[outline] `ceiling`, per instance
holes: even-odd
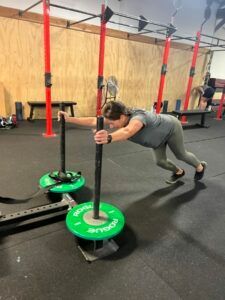
[[[104,3],[110,7],[113,11],[134,16],[144,15],[149,20],[159,23],[168,24],[172,21],[179,31],[177,33],[183,36],[195,36],[196,33],[200,28],[204,20],[204,15],[207,7],[207,3],[211,2],[210,7],[211,14],[203,28],[203,32],[213,36],[216,22],[215,17],[220,4],[225,0],[142,0],[110,0],[106,1],[100,0],[52,0],[50,4],[54,4],[96,14],[99,14],[101,10],[101,4]],[[86,15],[80,14],[67,10],[51,7],[50,11],[51,15],[69,20],[80,20],[87,17]],[[23,10],[38,2],[37,0],[0,0],[0,6],[10,7]],[[133,20],[116,16],[115,16],[110,20],[137,27],[138,22]],[[113,24],[107,24],[108,27],[126,31],[138,32],[135,30],[131,28]],[[222,26],[215,34],[215,36],[225,39],[225,27]],[[30,10],[30,11],[42,14],[42,5],[41,3]],[[99,24],[99,19],[94,19],[87,22],[94,24]],[[176,8],[179,8],[173,20],[172,16],[175,12]],[[157,29],[157,27],[149,28],[147,29]],[[224,13],[225,11],[225,4],[224,6]]]

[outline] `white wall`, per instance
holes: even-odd
[[[214,52],[213,61],[212,59],[211,73],[211,77],[216,78],[225,79],[225,52]]]
[[[175,10],[173,5],[177,0],[115,0],[76,0],[52,0],[51,3],[85,11],[97,14],[101,12],[101,4],[105,3],[114,11],[136,16],[143,15],[149,20],[166,24],[170,23],[172,14]],[[178,12],[173,23],[178,29],[177,34],[185,36],[194,36],[199,29],[204,19],[204,13],[206,6],[206,0],[183,0],[182,8]],[[225,78],[225,52],[217,52],[214,56],[211,69],[213,77],[221,78]],[[37,2],[37,0],[0,0],[0,6],[4,6],[22,9],[22,10]],[[51,7],[51,15],[64,18],[70,20],[79,20],[86,17],[85,15],[76,14],[76,13]],[[212,35],[215,24],[215,13],[218,6],[216,0],[211,7],[212,11],[212,14],[210,18],[204,26],[203,32]],[[111,20],[137,26],[137,22],[119,17],[114,16]],[[108,24],[108,27],[114,28],[126,31],[137,31],[121,26]],[[40,4],[31,10],[32,12],[42,13],[42,4]],[[225,39],[225,31],[223,28],[215,35],[224,39]],[[94,24],[99,24],[99,20],[97,19],[88,22]]]

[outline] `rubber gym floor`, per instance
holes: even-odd
[[[120,248],[114,255],[91,263],[87,263],[78,248],[74,237],[66,228],[64,219],[28,230],[9,234],[2,232],[0,238],[0,300],[61,299],[71,300],[120,299],[173,299],[225,299],[225,161],[224,157],[225,141],[225,122],[215,120],[211,114],[207,119],[210,127],[184,130],[186,148],[208,163],[204,179],[200,182],[193,182],[194,169],[181,162],[180,166],[186,170],[186,176],[179,182],[169,187],[164,181],[171,173],[157,167],[153,160],[151,150],[127,141],[104,146],[101,200],[117,206],[125,215],[126,225],[122,233],[115,238]],[[43,195],[27,202],[5,201],[4,197],[24,198],[37,190],[39,178],[49,171],[58,170],[60,165],[59,146],[59,135],[54,138],[43,138],[42,134],[45,130],[45,122],[40,120],[33,122],[20,122],[18,128],[0,131],[1,145],[0,149],[1,165],[0,187],[1,197],[0,208],[2,215],[49,203],[48,197]],[[95,160],[95,147],[92,131],[87,128],[80,128],[67,123],[66,136],[66,165],[68,170],[81,171],[86,180],[86,186],[76,194],[77,202],[93,200]],[[55,120],[53,124],[54,132],[59,133],[59,125]],[[190,123],[197,121],[193,118],[189,118]],[[176,161],[169,151],[168,156]]]

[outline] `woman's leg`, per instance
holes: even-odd
[[[199,110],[206,110],[207,104],[207,99],[205,97],[201,97],[200,99],[199,106],[198,105]]]
[[[172,173],[176,173],[176,172],[181,169],[175,165],[172,161],[167,158],[166,153],[166,143],[158,148],[153,150],[153,151],[155,158],[156,164],[161,167],[165,169],[174,172]]]
[[[170,160],[167,158],[166,153],[166,146],[164,143],[164,145],[156,149],[154,149],[154,152],[157,165],[165,169],[173,172],[170,178],[166,180],[166,183],[171,184],[175,183],[178,180],[185,175],[185,171],[177,166]]]
[[[200,161],[193,153],[186,151],[184,144],[183,130],[181,124],[179,123],[181,122],[176,119],[174,119],[175,127],[173,132],[171,136],[168,141],[168,145],[173,153],[174,153],[175,157],[180,160],[185,162],[190,165],[194,167],[198,170],[201,171],[201,163]]]

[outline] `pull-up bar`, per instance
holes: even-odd
[[[225,44],[220,44],[219,45],[220,41],[225,42],[225,40],[220,38],[208,35],[201,33],[201,37],[204,37],[217,40],[217,43],[212,43],[212,42],[201,39],[200,44],[203,44],[207,46],[205,47],[209,46],[212,47],[216,47],[225,48]],[[173,39],[172,39],[173,41],[178,40],[183,40],[194,41],[197,39],[194,37],[190,37],[192,36],[185,37],[175,34],[174,36],[173,34]],[[199,47],[203,47],[205,46],[201,46]]]
[[[163,24],[148,20],[144,17],[142,16],[138,17],[126,14],[125,14],[114,12],[114,15],[125,18],[137,21],[139,22],[139,27],[140,31],[146,27],[147,25],[151,25],[165,28],[166,29],[170,28],[174,28],[174,26],[170,25]]]
[[[74,22],[67,21],[67,27],[69,27],[73,25],[78,24],[82,22],[84,22],[88,20],[95,19],[93,18],[101,17],[101,14],[95,14],[80,10],[72,8],[59,5],[55,4],[50,4],[51,7],[53,7],[61,9],[70,11],[78,13],[83,14],[90,16],[90,17]]]
[[[101,31],[107,22],[134,29],[137,29],[139,33],[144,30],[147,25],[149,25],[161,27],[157,31],[159,34],[166,30],[166,41],[161,74],[160,85],[159,89],[157,110],[158,112],[158,106],[161,105],[163,89],[164,85],[167,65],[167,60],[168,60],[171,36],[177,29],[171,24],[167,25],[146,19],[143,15],[138,17],[131,15],[115,12],[108,7],[100,14],[95,14],[91,13],[81,10],[63,6],[55,4],[50,4],[50,0],[43,0],[44,6],[44,21],[45,43],[45,66],[46,70],[45,75],[46,97],[46,104],[47,126],[47,130],[46,135],[48,136],[52,135],[51,124],[50,120],[51,118],[51,88],[50,57],[50,53],[49,20],[49,15],[48,15],[50,7],[52,7],[87,15],[88,17],[78,21],[72,22],[67,20],[67,28],[73,25],[89,20],[99,17],[104,18],[103,25],[101,21]],[[110,20],[113,15],[118,16],[122,18],[133,20],[138,22],[138,26],[132,25],[127,24]],[[100,106],[102,89],[101,88],[103,78],[102,78],[101,74],[98,79],[98,105],[97,114],[100,114],[99,108]],[[38,4],[43,1],[39,1],[39,2],[33,5],[26,9],[26,11],[30,9]],[[153,30],[147,30],[147,32],[156,32]],[[101,32],[101,36],[104,36],[106,34]],[[49,8],[47,13],[46,6]],[[104,51],[102,50],[102,51],[104,55]],[[103,59],[101,57],[100,61]]]
[[[215,39],[219,41],[221,41],[225,42],[225,39],[220,38],[213,36],[201,33],[201,37],[202,36]]]
[[[200,48],[212,47],[214,48],[218,47],[224,49],[225,49],[225,40],[220,38],[204,34],[201,33],[201,37],[205,37],[209,38],[213,40],[214,39],[218,42],[214,43],[204,40],[201,39],[200,44]],[[137,35],[141,35],[150,33],[154,33],[159,34],[165,36],[167,35],[167,32],[165,32],[165,29],[160,29],[158,30],[146,30],[136,33],[129,34],[129,36]],[[172,41],[185,40],[192,42],[195,42],[196,38],[197,37],[191,36],[183,36],[175,34],[173,34]],[[174,29],[173,27],[169,27],[169,29],[173,30]],[[223,44],[220,44],[220,42],[223,42]],[[216,51],[218,51],[217,49]]]
[[[169,29],[173,30],[175,26],[163,24],[148,20],[142,16],[138,17],[126,14],[124,14],[112,11],[108,6],[107,9],[111,11],[113,15],[128,19],[134,20],[139,22],[138,27],[136,26],[131,25],[118,22],[110,20],[110,22],[108,19],[108,23],[116,24],[134,29],[138,29],[138,31],[140,31],[145,27],[149,24],[155,26],[163,27],[165,29]],[[68,27],[85,21],[90,20],[97,17],[101,17],[101,14],[95,14],[80,10],[55,4],[50,4],[51,7],[67,10],[82,14],[86,14],[86,15],[90,16],[90,17],[74,22],[68,22]]]
[[[92,19],[97,18],[101,18],[101,14],[95,14],[80,10],[68,7],[66,7],[59,5],[54,4],[50,4],[51,7],[53,7],[66,10],[72,11],[76,13],[84,14],[90,16],[90,17],[82,19],[81,20],[72,22],[73,21],[67,21],[67,28],[72,27],[70,26],[75,25]],[[109,19],[108,23],[114,24],[122,26],[127,27],[134,29],[138,29],[138,27],[136,26],[131,25],[122,23],[120,22],[118,22],[110,20]],[[106,9],[106,13],[108,9],[109,10],[113,13],[111,14],[114,15],[118,13],[114,13],[108,6]]]

